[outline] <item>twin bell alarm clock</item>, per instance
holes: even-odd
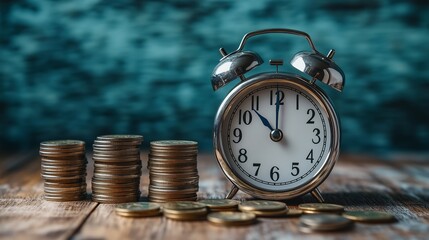
[[[275,200],[290,199],[310,193],[320,202],[324,201],[318,187],[329,175],[339,157],[340,135],[339,119],[331,102],[325,93],[316,83],[319,81],[341,92],[345,83],[345,77],[343,72],[332,59],[336,51],[330,50],[326,56],[317,51],[308,33],[290,29],[267,29],[247,33],[242,39],[238,49],[228,54],[222,47],[220,51],[222,57],[212,73],[211,81],[214,91],[238,78],[242,80],[229,93],[220,105],[215,118],[213,139],[216,158],[223,172],[234,185],[226,197],[231,199],[239,189],[257,198]],[[275,66],[276,71],[262,73],[247,77],[248,72],[265,62],[257,53],[243,50],[246,43],[250,38],[265,34],[286,34],[304,37],[312,49],[308,52],[297,52],[290,62],[293,67],[306,74],[308,78],[290,73],[278,71],[278,67],[283,64],[283,60],[269,60],[270,64]]]

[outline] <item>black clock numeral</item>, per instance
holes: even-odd
[[[243,148],[242,147],[239,151],[238,161],[241,163],[245,163],[246,162],[248,158],[246,154],[247,154],[247,150]]]
[[[291,173],[293,176],[297,176],[298,175],[300,171],[298,165],[300,164],[297,162],[293,162],[292,165],[292,169]]]
[[[279,100],[279,105],[284,105],[284,101],[283,103],[285,97],[285,93],[281,90],[279,90],[274,92],[274,90],[271,90],[270,93],[270,105],[275,105],[277,101],[277,97]]]
[[[312,165],[314,160],[313,153],[313,149],[311,149],[311,150],[308,155],[307,154],[306,160],[309,160],[311,163]]]
[[[251,108],[253,110],[259,111],[259,96],[252,95]]]
[[[315,133],[315,137],[317,137],[317,141],[316,139],[315,141],[313,137],[312,141],[314,144],[318,144],[319,143],[321,139],[320,134],[320,129],[316,128],[314,130],[313,128],[313,133]]]
[[[307,124],[314,124],[315,122],[314,123],[313,119],[315,116],[315,111],[312,109],[308,109],[307,111],[307,115],[311,115],[309,121],[308,119]]]
[[[258,176],[259,171],[261,164],[262,163],[253,163],[253,167],[256,167],[257,168],[255,172],[255,176]]]
[[[239,143],[242,139],[242,132],[240,128],[236,128],[233,130],[233,134],[235,138],[236,136],[237,140],[233,140],[234,143]]]
[[[242,121],[245,125],[249,125],[252,121],[252,114],[251,112],[247,110],[243,113],[241,109],[239,111],[239,115],[238,124],[241,125]]]
[[[272,180],[273,181],[278,181],[278,180],[280,176],[279,175],[279,171],[278,173],[279,168],[277,166],[273,166],[270,171],[270,177]]]

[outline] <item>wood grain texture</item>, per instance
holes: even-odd
[[[416,161],[404,158],[392,161],[383,161],[360,156],[342,156],[329,177],[320,187],[324,197],[327,202],[345,205],[347,210],[379,210],[389,212],[395,215],[399,221],[393,224],[357,224],[353,230],[340,233],[314,234],[305,234],[298,232],[298,218],[260,218],[256,225],[245,227],[222,227],[214,226],[205,221],[191,222],[179,222],[159,217],[134,219],[115,216],[114,205],[93,203],[89,201],[58,203],[44,201],[42,197],[43,188],[39,172],[40,161],[35,160],[11,172],[6,172],[0,179],[0,238],[45,239],[202,239],[373,239],[426,239],[429,235],[429,161],[421,160]],[[212,156],[204,153],[198,159],[200,179],[199,198],[223,198],[232,186],[226,179]],[[141,179],[142,201],[147,193],[148,179],[146,167],[147,156],[142,154],[144,172]],[[316,201],[309,194],[301,198],[288,202],[289,208],[296,208],[299,203]],[[239,191],[236,198],[242,200],[252,198],[248,195]],[[11,161],[9,157],[3,159],[0,166],[4,166],[4,161]],[[92,162],[87,169],[91,172]]]

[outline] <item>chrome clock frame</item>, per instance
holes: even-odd
[[[239,189],[255,197],[264,199],[279,200],[291,199],[305,194],[310,193],[321,202],[325,201],[317,188],[329,175],[338,159],[340,146],[340,123],[331,102],[323,90],[314,83],[307,80],[300,76],[284,73],[264,73],[253,76],[242,82],[231,91],[223,101],[219,108],[215,118],[213,139],[215,155],[220,166],[226,177],[232,182],[233,186],[230,192],[226,197],[231,199]],[[226,118],[234,105],[238,101],[251,91],[264,85],[269,85],[280,82],[289,85],[304,92],[315,99],[320,105],[322,110],[326,112],[331,131],[331,141],[326,160],[322,163],[323,165],[313,178],[309,182],[305,182],[300,186],[288,191],[282,192],[262,190],[245,182],[233,171],[231,166],[227,159],[228,152],[225,148],[227,143],[222,143],[222,132],[223,124],[227,124],[228,120]]]

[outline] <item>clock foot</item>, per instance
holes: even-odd
[[[314,197],[321,203],[325,202],[322,196],[320,190],[319,192],[318,188],[315,188],[311,193],[312,196]]]
[[[233,185],[229,193],[227,194],[226,199],[231,199],[235,196],[239,189],[237,186]]]

